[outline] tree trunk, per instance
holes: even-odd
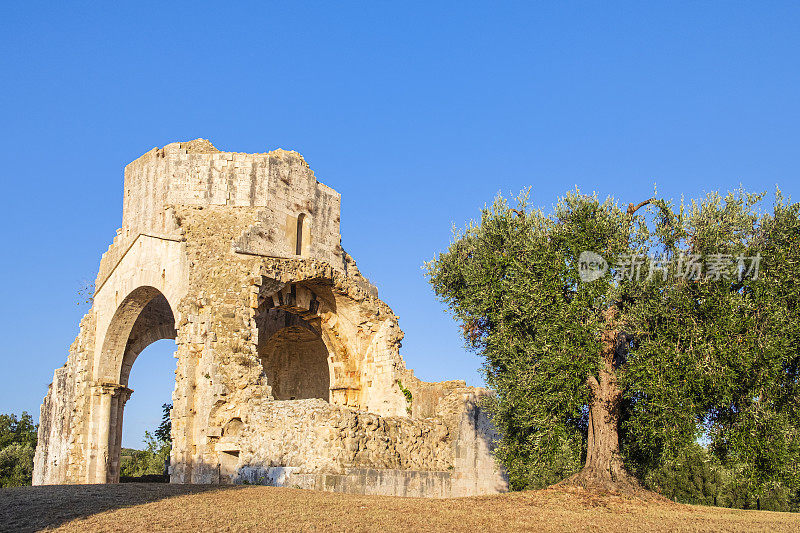
[[[618,429],[619,425],[619,413],[622,394],[617,385],[616,376],[612,371],[604,368],[600,373],[600,378],[599,382],[594,376],[590,376],[588,381],[592,390],[592,402],[590,406],[589,419],[587,456],[584,471],[599,480],[606,479],[613,482],[619,479],[624,479],[628,476],[624,469],[620,453]]]
[[[605,312],[607,327],[602,336],[602,366],[599,373],[599,379],[591,374],[587,378],[587,383],[591,390],[592,396],[589,413],[588,442],[586,461],[583,469],[560,483],[564,485],[576,485],[592,490],[606,490],[628,492],[639,492],[644,490],[640,483],[625,470],[620,453],[619,436],[619,427],[622,392],[618,385],[615,356],[621,333],[616,329],[615,311],[611,308]]]

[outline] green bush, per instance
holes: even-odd
[[[164,473],[166,461],[169,459],[171,448],[171,443],[156,439],[150,432],[145,432],[145,438],[146,450],[139,450],[125,449],[122,453],[120,471],[120,475],[124,477],[141,477],[147,475],[160,475]]]
[[[0,450],[0,486],[5,487],[10,487],[31,485],[35,448],[28,444],[21,444],[15,443],[5,447]]]
[[[765,487],[747,482],[747,478],[742,473],[743,465],[724,465],[705,448],[698,443],[694,443],[679,454],[674,453],[658,468],[648,473],[644,480],[648,487],[677,502],[689,504],[710,505],[722,507],[779,511],[798,511],[798,495],[782,483],[773,483]]]
[[[33,419],[27,412],[23,412],[19,418],[14,414],[0,414],[0,487],[6,487],[30,485],[32,480],[33,462],[37,440],[37,434],[38,426],[33,423]]]
[[[165,466],[170,457],[171,447],[171,420],[170,416],[171,404],[163,404],[162,409],[162,420],[154,435],[148,431],[145,432],[145,450],[123,449],[121,455],[120,476],[127,477],[140,478],[144,476],[159,476],[165,474]]]

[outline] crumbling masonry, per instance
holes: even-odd
[[[42,407],[33,484],[108,483],[118,482],[124,406],[132,393],[127,378],[139,353],[157,339],[175,339],[177,366],[173,396],[171,482],[208,484],[245,482],[357,493],[441,497],[492,493],[506,490],[506,480],[491,456],[495,434],[478,403],[484,392],[460,382],[425,383],[406,368],[399,351],[402,334],[396,317],[340,246],[340,195],[319,182],[299,153],[280,150],[257,154],[221,152],[201,139],[151,150],[125,167],[123,225],[101,260],[92,307],[83,319],[65,365],[57,370]]]

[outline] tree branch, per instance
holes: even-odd
[[[628,207],[627,212],[628,215],[632,215],[639,209],[644,206],[650,204],[653,200],[654,202],[655,198],[651,198],[641,202],[637,205],[630,203]]]

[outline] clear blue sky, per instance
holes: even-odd
[[[772,191],[776,184],[800,200],[800,3],[763,2],[547,2],[537,3],[401,2],[275,4],[171,3],[4,3],[0,34],[2,190],[0,316],[0,412],[37,412],[55,367],[63,364],[85,308],[76,305],[79,285],[95,277],[100,257],[120,225],[123,166],[154,146],[204,136],[222,150],[259,152],[280,147],[302,152],[320,180],[342,193],[342,242],[399,317],[406,336],[402,353],[421,379],[461,378],[479,385],[479,358],[465,352],[455,326],[424,280],[420,265],[449,244],[452,224],[462,226],[499,191],[509,195],[531,185],[534,203],[549,210],[558,195],[575,186],[630,202],[648,198],[656,182],[662,194],[678,199],[736,187]],[[131,384],[136,391],[126,411],[125,445],[137,445],[145,428],[157,425],[160,404],[170,400],[174,345],[164,340],[143,352],[133,369]]]

